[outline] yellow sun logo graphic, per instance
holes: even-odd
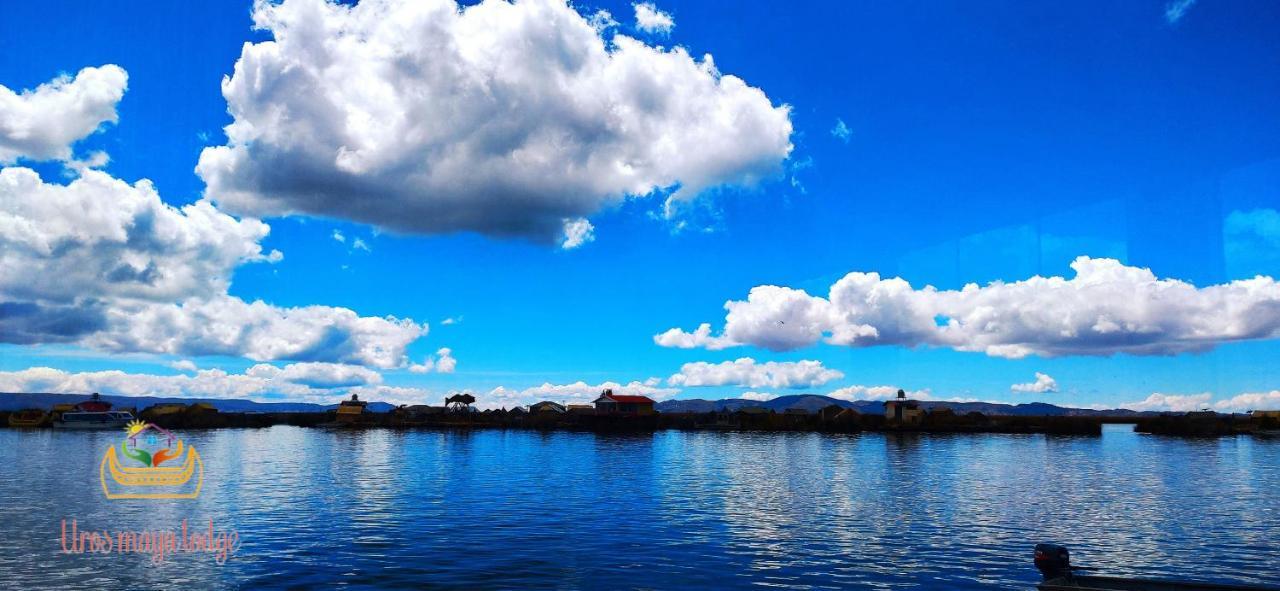
[[[126,430],[127,435],[132,436],[143,430],[147,426],[146,422],[139,420],[134,420],[127,424]]]

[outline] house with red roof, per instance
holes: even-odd
[[[607,389],[594,402],[597,414],[617,414],[648,415],[654,413],[655,401],[645,396],[637,395],[624,395],[614,394],[612,389]]]

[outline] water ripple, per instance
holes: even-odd
[[[205,459],[206,488],[195,501],[106,501],[97,486],[97,460],[116,434],[0,431],[0,464],[10,468],[0,482],[0,573],[16,588],[408,588],[665,589],[688,588],[789,589],[1030,588],[1037,577],[1027,554],[1036,541],[1055,540],[1070,544],[1077,560],[1111,573],[1147,576],[1195,575],[1214,581],[1279,584],[1280,442],[1245,438],[1187,440],[1142,436],[1109,426],[1103,437],[773,434],[664,432],[639,435],[497,431],[338,432],[276,427],[184,433]],[[65,555],[60,552],[59,522],[69,518],[99,530],[170,528],[182,519],[237,529],[244,541],[238,555],[220,567],[207,556],[175,555],[158,564],[138,555]]]

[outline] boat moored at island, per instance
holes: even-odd
[[[1144,579],[1084,574],[1076,574],[1076,570],[1086,570],[1071,565],[1069,551],[1066,547],[1056,544],[1042,543],[1035,546],[1034,563],[1043,576],[1043,581],[1037,586],[1040,591],[1241,591],[1280,591],[1276,587],[1196,582],[1188,581],[1153,579]]]
[[[23,409],[10,414],[7,420],[9,427],[16,428],[34,428],[44,426],[50,419],[49,413],[39,409]]]
[[[73,410],[60,413],[52,423],[53,427],[61,429],[116,429],[123,428],[135,418],[131,412],[120,410],[112,410],[112,404],[101,399],[100,394],[94,393],[90,399],[75,405]]]

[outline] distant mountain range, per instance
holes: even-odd
[[[154,404],[171,403],[190,404],[198,402],[205,402],[224,412],[323,412],[338,407],[337,403],[329,405],[290,402],[264,403],[247,400],[229,399],[163,397],[102,395],[101,398],[119,408],[135,408],[139,411]],[[10,411],[28,408],[51,409],[55,404],[83,402],[89,398],[89,394],[32,393],[0,393],[0,411]],[[370,402],[366,409],[373,412],[387,412],[396,406],[383,402]]]
[[[876,400],[847,401],[819,395],[801,394],[776,397],[766,401],[739,399],[706,400],[701,399],[670,400],[657,403],[656,409],[661,412],[697,412],[734,411],[748,407],[760,407],[780,412],[794,408],[802,409],[813,412],[830,405],[851,408],[863,414],[882,413],[884,401]],[[1037,402],[1016,405],[984,402],[962,402],[920,401],[921,407],[928,409],[948,408],[959,414],[978,412],[989,415],[1034,416],[1131,416],[1135,417],[1153,415],[1159,413],[1117,409],[1098,410],[1072,408]]]
[[[699,399],[669,400],[657,403],[656,408],[659,412],[694,412],[733,411],[747,407],[760,407],[780,412],[793,408],[798,408],[813,412],[830,405],[851,408],[865,414],[883,413],[883,401],[848,401],[814,394],[800,394],[776,397],[767,401],[740,399],[705,400]],[[927,409],[948,408],[959,414],[977,411],[989,415],[1038,416],[1087,416],[1134,417],[1155,415],[1160,413],[1118,409],[1100,410],[1072,408],[1037,402],[1013,405],[1000,403],[921,401],[921,406]],[[154,404],[206,402],[224,412],[322,412],[336,408],[337,404],[326,405],[291,402],[264,403],[246,400],[202,398],[197,399],[166,397],[102,395],[102,398],[117,407],[143,409]],[[77,403],[88,399],[88,394],[31,393],[0,393],[0,411],[10,411],[28,408],[49,409],[60,403]],[[388,412],[396,406],[386,402],[369,402],[367,409],[372,412]]]

